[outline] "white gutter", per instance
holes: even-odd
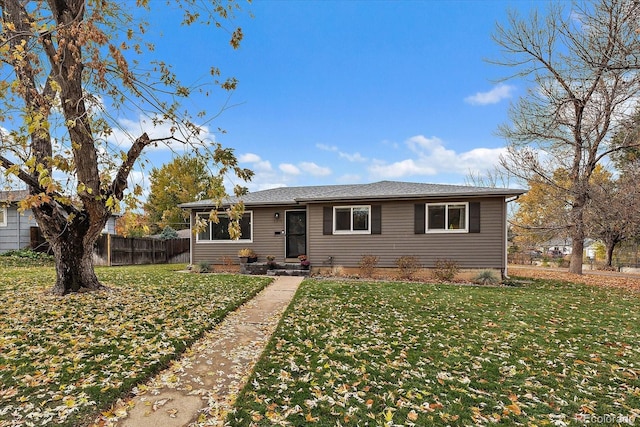
[[[192,208],[190,211],[189,221],[190,229],[189,227],[190,235],[190,248],[189,252],[190,252],[189,258],[190,260],[189,264],[193,266],[193,255],[195,243],[195,240],[192,228],[194,212]]]

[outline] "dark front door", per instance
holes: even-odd
[[[306,254],[306,211],[288,211],[286,214],[286,258],[295,258],[302,254]]]

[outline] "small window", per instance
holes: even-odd
[[[218,218],[219,222],[215,223],[211,221],[207,221],[206,227],[197,234],[197,241],[200,242],[227,241],[232,241],[229,231],[230,218],[224,213],[219,213]],[[240,222],[241,235],[239,241],[252,241],[252,212],[245,212]],[[196,215],[208,218],[209,214],[207,213],[199,213]]]
[[[341,233],[346,234],[355,233],[366,234],[370,233],[371,213],[371,206],[346,206],[344,207],[334,207],[334,233],[339,234]]]
[[[7,225],[7,210],[6,206],[0,206],[0,227],[6,227]]]
[[[442,204],[427,204],[426,227],[427,232],[468,232],[468,203],[444,203]]]

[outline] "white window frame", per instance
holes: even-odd
[[[2,219],[0,222],[0,227],[7,227],[8,225],[8,220],[7,216],[8,214],[8,210],[6,206],[0,206],[0,212],[2,212]]]
[[[469,233],[469,202],[446,202],[444,203],[427,203],[425,209],[425,233]],[[460,206],[465,205],[465,224],[464,228],[458,229],[450,229],[446,228],[446,224],[448,224],[449,206]],[[429,229],[429,207],[433,207],[436,206],[445,206],[445,217],[444,221],[445,227],[444,229]]]
[[[238,240],[228,239],[230,240],[215,239],[201,240],[199,236],[200,232],[195,234],[196,238],[196,243],[209,244],[215,244],[252,243],[254,234],[253,223],[253,217],[254,219],[253,211],[245,211],[244,214],[249,214],[250,216],[249,222],[251,235],[251,239],[242,238],[242,235]],[[208,217],[210,216],[209,212],[198,212],[195,217],[206,217],[207,222],[211,222]],[[229,217],[226,213],[223,212],[218,214],[219,217]],[[210,234],[212,230],[210,227]]]
[[[347,235],[352,234],[371,234],[371,205],[349,205],[345,206],[333,206],[333,234],[343,234]],[[353,230],[353,213],[354,209],[362,209],[366,208],[368,212],[368,223],[367,221],[368,229],[366,230]],[[350,209],[350,230],[337,230],[337,221],[336,210],[339,209]]]

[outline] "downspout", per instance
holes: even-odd
[[[503,279],[509,279],[508,270],[508,226],[507,213],[508,215],[507,207],[508,203],[515,201],[519,199],[520,194],[509,199],[505,198],[504,209],[505,226],[504,235],[504,266]]]
[[[18,209],[16,209],[17,221],[17,246],[16,250],[19,250],[21,245],[21,238],[20,240],[21,232],[20,213]]]
[[[190,233],[190,240],[189,263],[191,267],[193,264],[193,255],[195,243],[194,238],[195,238],[192,227],[194,220],[194,212],[192,208],[190,211],[190,229],[189,227]]]

